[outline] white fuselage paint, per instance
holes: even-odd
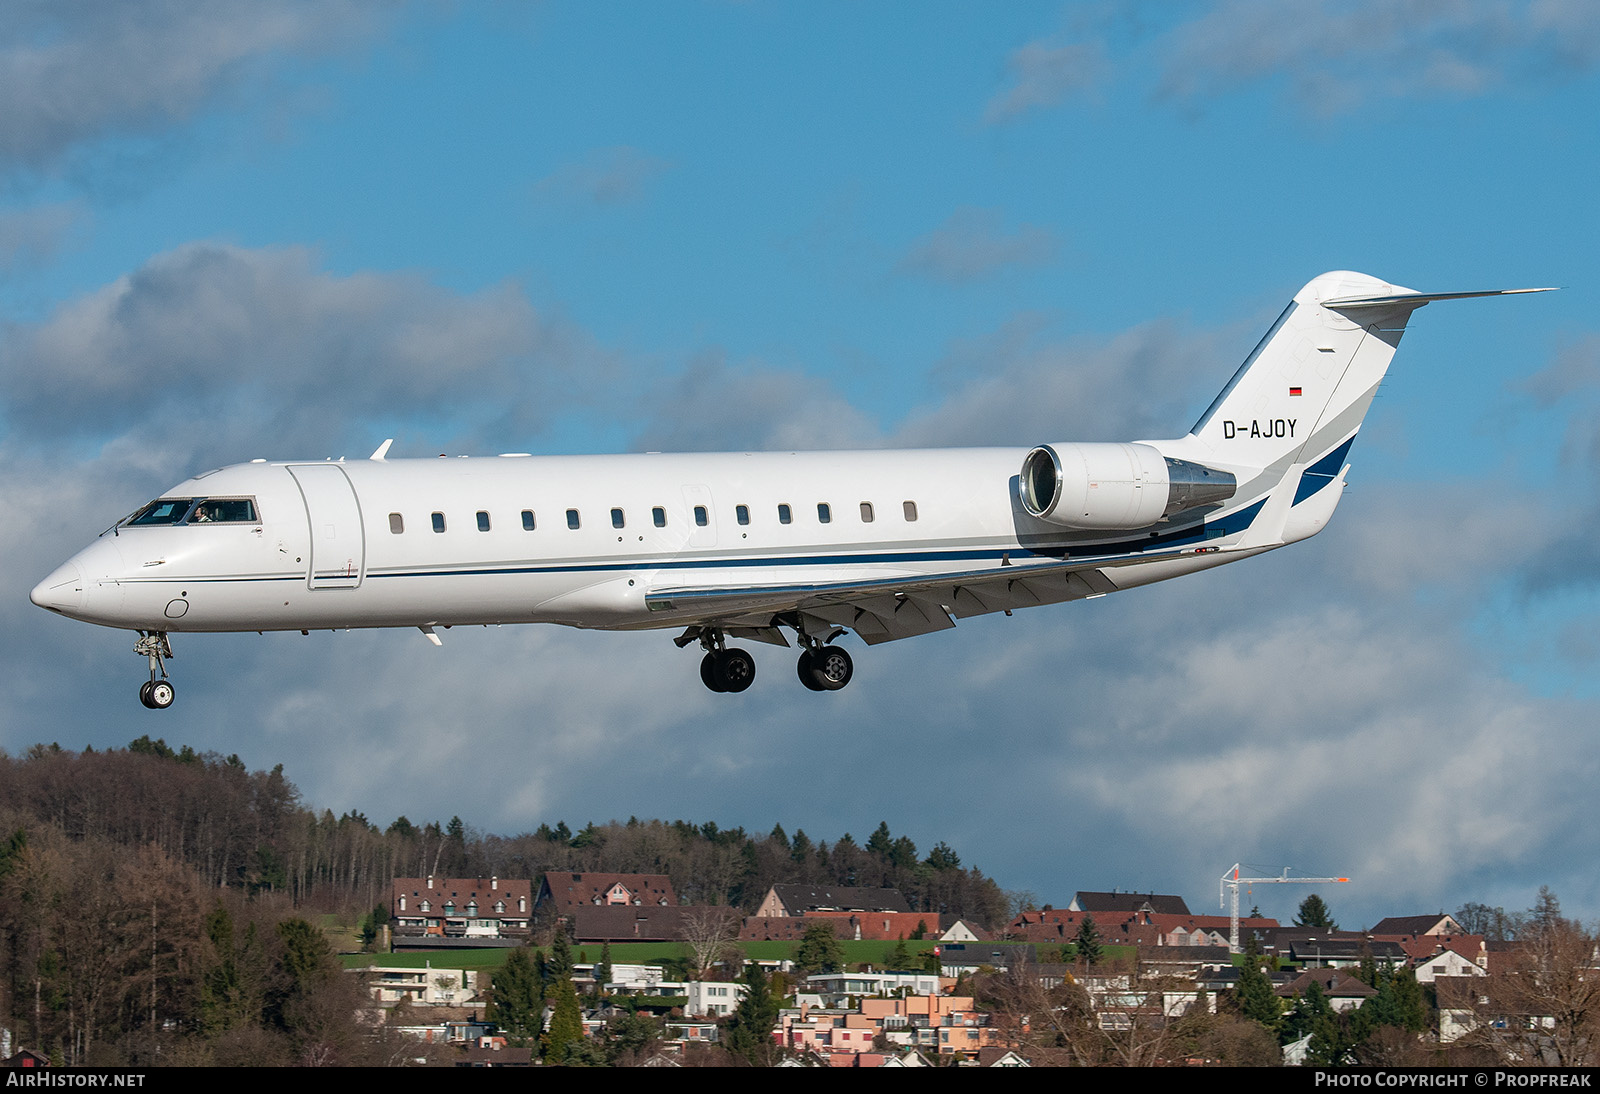
[[[1130,537],[1070,532],[1030,518],[1018,503],[1016,479],[1026,448],[954,450],[452,458],[237,464],[179,483],[161,497],[251,497],[258,508],[259,523],[129,527],[108,532],[39,584],[34,599],[64,614],[111,627],[179,632],[430,626],[543,622],[604,629],[661,628],[706,621],[704,611],[648,610],[645,593],[671,587],[740,590],[774,586],[908,579],[1009,566],[1069,545],[1082,548]],[[1149,575],[1125,567],[1112,574],[1119,586],[1167,578],[1240,556],[1224,552],[1165,560]],[[523,511],[534,513],[534,529],[524,530]],[[434,513],[442,514],[445,531],[434,532]],[[578,512],[579,528],[569,528],[568,510]],[[402,532],[391,531],[391,514],[399,514]]]

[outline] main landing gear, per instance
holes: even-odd
[[[134,653],[147,655],[149,660],[150,681],[140,686],[139,695],[141,703],[150,709],[165,709],[171,706],[175,698],[175,690],[165,670],[164,660],[173,656],[167,632],[156,631],[151,632],[139,631],[140,637],[134,647]]]
[[[700,666],[701,680],[713,692],[737,693],[746,690],[754,680],[756,671],[754,658],[744,649],[726,647],[724,634],[716,628],[690,629],[675,642],[681,647],[697,640],[705,651]],[[837,629],[824,640],[796,628],[802,650],[797,665],[797,674],[803,686],[812,691],[837,691],[846,686],[853,677],[853,660],[845,649],[828,643],[844,634]]]

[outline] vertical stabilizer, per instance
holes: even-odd
[[[1361,274],[1343,271],[1324,274],[1305,285],[1191,431],[1203,452],[1216,464],[1266,469],[1317,460],[1354,434],[1388,368],[1412,310],[1426,303],[1429,297]]]

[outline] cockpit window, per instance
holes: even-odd
[[[253,500],[248,498],[207,498],[198,500],[186,523],[254,523],[257,519]]]
[[[127,525],[132,526],[179,524],[192,506],[194,499],[190,498],[182,499],[160,499],[150,503],[127,520]]]
[[[256,523],[258,518],[254,501],[250,498],[169,498],[153,501],[126,521],[126,526],[150,526],[205,523]]]

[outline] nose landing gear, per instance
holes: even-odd
[[[147,655],[149,662],[150,680],[139,688],[140,703],[151,709],[165,709],[171,706],[175,698],[175,690],[165,670],[164,660],[173,656],[167,632],[157,631],[151,632],[139,631],[140,637],[134,647],[134,653]]]

